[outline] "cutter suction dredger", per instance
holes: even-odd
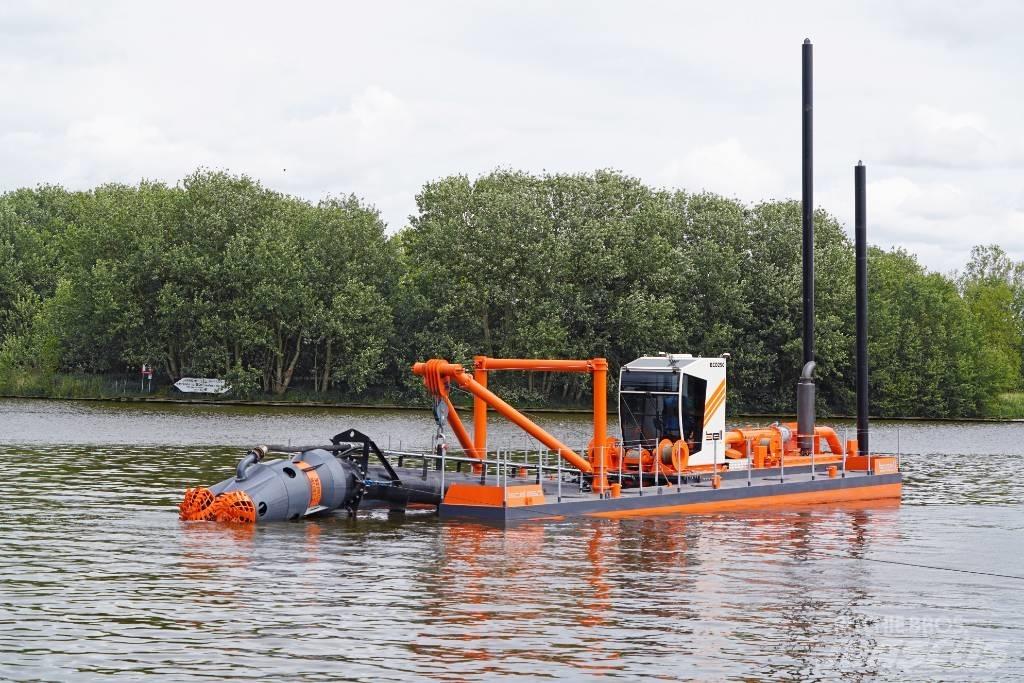
[[[619,517],[872,500],[899,500],[901,485],[898,458],[859,450],[856,439],[843,443],[831,427],[814,425],[810,434],[799,434],[798,421],[737,429],[725,429],[727,358],[696,358],[687,354],[660,354],[636,359],[619,369],[618,436],[609,435],[604,385],[608,362],[600,358],[577,361],[475,357],[473,369],[438,358],[413,367],[434,398],[435,446],[422,452],[381,450],[371,438],[354,429],[337,434],[329,444],[303,447],[259,446],[243,455],[233,477],[207,488],[188,489],[180,509],[182,519],[249,523],[291,520],[343,510],[353,516],[360,508],[435,508],[441,517],[464,518],[500,525],[573,516]],[[487,374],[501,370],[589,373],[594,381],[594,431],[585,447],[573,449],[487,388]],[[542,445],[534,450],[490,450],[487,440],[488,412],[507,418]],[[463,423],[450,396],[457,386],[474,396],[472,433]],[[450,452],[444,433],[450,428],[462,447]],[[268,460],[276,452],[285,457]]]
[[[834,429],[816,424],[812,139],[812,45],[803,43],[803,192],[802,197],[803,355],[796,387],[796,421],[738,429],[725,428],[728,354],[713,358],[664,353],[641,357],[618,368],[618,435],[608,434],[607,379],[610,367],[606,359],[560,360],[475,357],[471,369],[444,359],[432,359],[412,366],[433,399],[437,431],[433,448],[419,453],[383,451],[369,438],[354,429],[337,434],[328,445],[303,448],[260,446],[245,454],[232,478],[208,488],[189,489],[181,506],[181,518],[247,523],[294,519],[346,509],[351,514],[364,507],[404,508],[419,505],[434,506],[442,517],[460,517],[500,524],[578,515],[612,517],[875,500],[899,501],[902,482],[899,457],[869,451],[867,321],[866,168],[859,162],[855,168],[857,439],[841,442]],[[588,444],[573,448],[500,398],[488,385],[489,374],[503,371],[582,373],[591,377],[593,390],[593,431]],[[491,450],[487,435],[488,413],[493,411],[528,433],[541,447],[531,451]],[[457,389],[472,396],[472,433],[463,423],[450,396]],[[444,431],[450,427],[462,450],[449,453]],[[286,457],[265,460],[277,451]]]

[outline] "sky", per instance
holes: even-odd
[[[868,166],[868,239],[882,248],[905,247],[931,269],[947,272],[963,266],[974,244],[1000,243],[1015,259],[1024,259],[1024,52],[1019,47],[1024,3],[923,1],[838,3],[746,2],[516,2],[7,2],[0,5],[0,191],[48,182],[82,190],[107,182],[137,182],[143,178],[174,183],[200,166],[258,177],[267,187],[311,199],[353,193],[379,209],[391,231],[406,226],[423,183],[453,174],[479,175],[501,167],[540,173],[616,169],[658,187],[711,191],[749,202],[800,196],[800,51],[805,36],[815,44],[815,202],[853,229],[853,166],[861,159]]]

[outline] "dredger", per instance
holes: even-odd
[[[613,517],[901,498],[899,457],[870,453],[868,413],[866,169],[860,162],[854,169],[856,277],[857,438],[843,443],[833,429],[815,424],[814,279],[814,240],[812,184],[812,46],[808,40],[803,45],[803,190],[802,194],[803,330],[803,367],[796,389],[797,421],[728,431],[725,426],[728,354],[709,358],[665,352],[635,359],[619,368],[617,435],[608,434],[607,387],[608,363],[603,357],[580,360],[506,359],[476,356],[471,368],[438,358],[413,365],[433,399],[437,432],[433,449],[421,452],[382,451],[372,439],[353,428],[335,435],[328,444],[303,447],[257,446],[243,456],[233,477],[211,486],[187,490],[180,507],[181,519],[249,523],[291,520],[343,510],[354,516],[359,508],[433,506],[440,515],[502,524],[579,515]],[[587,373],[593,380],[593,432],[588,444],[574,450],[488,389],[488,374],[502,371]],[[488,411],[499,413],[544,446],[534,451],[493,451],[487,444]],[[449,394],[457,389],[472,395],[473,434],[465,427]],[[452,430],[462,450],[449,452],[444,429]]]

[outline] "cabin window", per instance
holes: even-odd
[[[624,442],[627,447],[639,445],[650,450],[662,439],[667,438],[674,441],[680,438],[681,417],[678,396],[674,394],[658,394],[646,393],[621,393],[619,411]]]
[[[678,372],[652,371],[624,371],[621,376],[621,391],[659,392],[669,392],[674,394],[678,393],[679,385],[679,376]]]
[[[690,375],[685,375],[683,383],[682,408],[682,421],[683,437],[688,443],[691,453],[700,450],[704,423],[707,381]]]

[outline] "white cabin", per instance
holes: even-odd
[[[624,448],[640,447],[652,450],[662,439],[686,441],[690,451],[689,465],[701,465],[724,461],[725,445],[721,440],[724,435],[726,395],[726,358],[693,357],[689,354],[661,354],[639,358],[623,366],[620,372],[618,409],[620,433]]]

